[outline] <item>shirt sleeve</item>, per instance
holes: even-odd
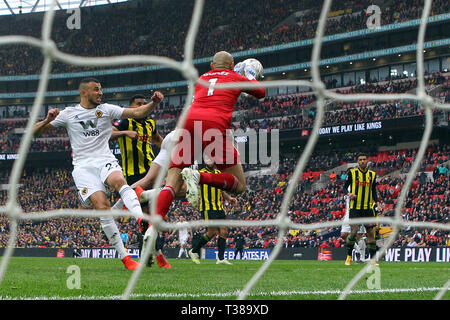
[[[244,76],[240,75],[236,73],[237,81],[242,82],[250,82],[255,83],[260,85],[260,87],[252,89],[243,89],[242,91],[251,95],[258,99],[265,97],[266,93],[266,91],[264,87],[260,84],[260,82],[254,79],[252,80],[250,80]]]
[[[261,85],[260,88],[258,88],[246,91],[248,93],[252,95],[256,98],[259,99],[264,98],[266,94],[266,90],[265,89],[259,82],[260,81],[254,80],[250,80],[250,81],[258,84]]]
[[[108,104],[104,104],[104,106],[108,112],[108,116],[112,119],[120,119],[124,110],[125,109],[121,107],[116,105]]]
[[[344,192],[347,193],[347,190],[350,185],[351,185],[352,181],[352,175],[350,170],[348,170],[347,173],[347,178],[344,184]]]
[[[374,181],[372,183],[372,197],[375,202],[378,202],[379,201],[377,189],[377,181],[376,181],[377,176],[378,175],[374,174]]]

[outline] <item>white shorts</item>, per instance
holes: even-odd
[[[179,242],[180,240],[180,244],[186,244],[187,243],[189,238],[187,237],[180,237]]]
[[[166,161],[168,156],[169,156],[168,150],[170,142],[174,142],[176,141],[172,141],[174,137],[175,132],[174,130],[169,133],[166,136],[163,140],[161,146],[160,150],[157,156],[152,162],[157,164],[162,167]],[[170,164],[170,163],[171,162],[167,163]]]
[[[162,147],[157,156],[152,162],[153,163],[157,164],[162,167],[167,159],[168,155],[168,152],[165,148],[164,150]]]
[[[91,163],[76,166],[72,172],[73,178],[78,191],[78,196],[83,206],[87,207],[91,205],[89,198],[94,192],[101,191],[106,192],[105,182],[111,173],[117,171],[122,173],[122,169],[116,159],[107,159],[109,160],[94,161]]]

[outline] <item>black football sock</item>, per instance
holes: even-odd
[[[377,250],[376,242],[369,242],[367,245],[371,259],[375,259],[375,257]]]
[[[226,238],[220,237],[218,239],[218,244],[217,242],[218,248],[218,256],[219,260],[223,260],[224,259],[224,255],[226,246]]]
[[[351,256],[353,251],[354,245],[356,241],[356,235],[349,235],[346,240],[346,242],[347,256]]]
[[[197,253],[199,253],[200,249],[207,243],[211,240],[210,239],[207,235],[206,233],[202,235],[197,243],[192,250],[192,252]]]

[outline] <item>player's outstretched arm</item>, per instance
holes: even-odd
[[[266,94],[266,90],[265,89],[255,77],[256,73],[257,72],[250,67],[246,67],[245,70],[245,76],[250,82],[254,82],[260,85],[259,86],[258,88],[250,89],[246,89],[242,91],[253,96],[258,99],[264,98]]]
[[[49,110],[45,119],[41,121],[36,123],[33,129],[33,132],[34,136],[38,136],[54,128],[50,123],[51,122],[57,117],[59,113],[59,109],[55,108]]]
[[[265,88],[261,85],[259,88],[248,90],[243,91],[253,96],[258,99],[264,98],[266,94],[266,92]],[[250,81],[255,82],[259,83],[260,82],[256,80],[252,80]]]
[[[266,92],[265,88],[261,85],[257,79],[257,73],[255,69],[248,65],[246,65],[241,62],[234,67],[234,71],[240,75],[248,79],[248,81],[254,82],[259,84],[260,86],[258,88],[241,90],[244,92],[253,96],[258,99],[264,98],[266,94]]]
[[[126,136],[133,140],[135,140],[138,138],[138,134],[136,131],[124,130],[120,131],[120,130],[113,126],[113,130],[110,139],[111,140],[117,139],[117,138],[122,136]]]
[[[152,111],[156,108],[164,98],[164,96],[161,92],[157,91],[152,95],[151,99],[152,101],[145,105],[135,108],[128,108],[124,110],[122,114],[121,119],[125,119],[129,118],[140,119],[144,118],[150,115]]]

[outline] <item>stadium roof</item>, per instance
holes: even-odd
[[[47,11],[51,6],[53,0],[0,0],[0,15],[24,14],[28,13],[37,12]],[[124,2],[131,0],[56,0],[56,10],[65,10],[80,7],[103,5]]]

